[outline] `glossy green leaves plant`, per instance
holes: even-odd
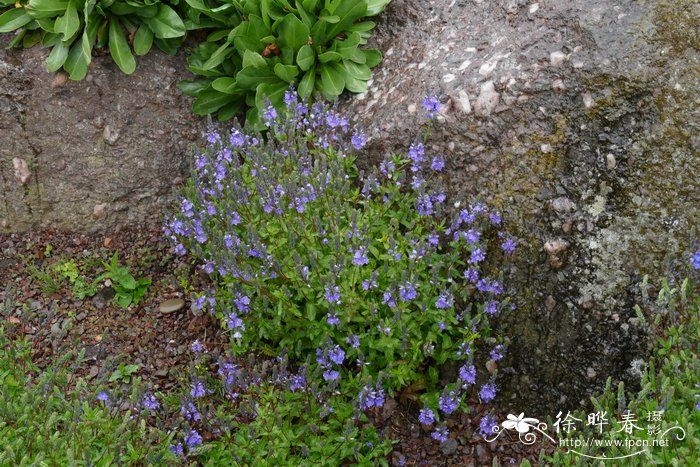
[[[12,3],[8,0],[1,0],[0,6],[10,8],[0,15],[0,33],[18,31],[9,45],[30,47],[39,43],[52,49],[46,61],[47,71],[53,72],[63,68],[73,80],[83,79],[87,74],[92,58],[93,49],[106,47],[118,67],[126,74],[132,74],[136,67],[135,55],[146,55],[154,44],[167,53],[174,53],[184,38],[186,31],[185,24],[175,9],[178,1],[162,2],[158,0],[36,0]]]
[[[196,96],[194,112],[201,115],[216,114],[220,120],[229,119],[245,106],[250,107],[246,117],[251,123],[259,125],[261,111],[267,106],[265,97],[279,109],[285,92],[293,83],[303,98],[318,94],[332,101],[346,89],[353,92],[364,92],[372,75],[371,70],[382,59],[378,49],[363,48],[375,23],[363,19],[380,13],[391,0],[215,0],[208,3],[204,0],[187,0],[188,6],[200,16],[190,19],[195,22],[205,16],[208,23],[219,23],[203,43],[196,47],[189,58],[189,70],[204,79],[182,83],[181,87],[186,94]],[[221,22],[216,17],[223,11],[228,12],[227,23]]]

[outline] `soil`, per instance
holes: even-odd
[[[215,318],[206,314],[195,316],[181,279],[186,277],[190,285],[203,282],[190,258],[173,256],[159,229],[125,229],[109,234],[75,234],[53,231],[32,232],[24,234],[0,235],[0,301],[0,319],[9,335],[28,338],[34,349],[33,362],[43,369],[69,350],[85,350],[85,359],[75,368],[75,375],[95,382],[106,380],[119,363],[140,365],[137,375],[149,386],[164,393],[184,384],[188,366],[192,360],[191,344],[196,340],[203,342],[215,361],[227,349],[228,338]],[[536,465],[542,447],[538,442],[529,447],[507,432],[494,442],[486,443],[478,432],[479,421],[489,410],[477,400],[471,401],[472,411],[452,418],[449,424],[451,439],[443,444],[436,442],[417,420],[419,408],[413,400],[388,399],[383,408],[369,414],[374,423],[398,440],[390,459],[391,465],[423,466],[455,465],[472,466],[516,464],[527,458]],[[81,300],[76,298],[68,278],[52,289],[35,271],[51,271],[51,265],[72,259],[81,266],[86,277],[97,277],[105,268],[101,265],[115,253],[119,255],[120,265],[129,265],[134,276],[153,279],[148,292],[138,305],[124,309],[114,304],[112,289],[101,280],[96,295]],[[180,311],[166,314],[159,311],[159,304],[170,298],[183,298],[187,304]]]

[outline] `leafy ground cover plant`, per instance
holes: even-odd
[[[18,31],[9,45],[30,47],[39,43],[52,49],[45,66],[50,73],[65,68],[72,80],[81,80],[86,76],[94,48],[108,48],[111,56],[123,73],[132,74],[136,67],[135,55],[146,55],[154,44],[167,53],[174,53],[184,39],[186,28],[177,10],[178,1],[142,0],[38,0],[21,1],[0,0],[0,10],[7,8],[0,16],[0,32]]]
[[[168,450],[169,436],[162,431],[148,427],[145,423],[149,413],[142,409],[141,399],[143,393],[137,383],[129,393],[120,395],[99,391],[94,385],[72,377],[75,355],[68,354],[59,359],[51,368],[39,370],[31,360],[31,346],[26,340],[6,338],[4,328],[0,325],[0,440],[0,465],[26,466],[33,465],[155,465],[173,458]]]
[[[474,344],[485,345],[496,363],[506,350],[490,333],[489,318],[511,307],[503,295],[503,277],[495,265],[514,250],[517,243],[504,232],[500,215],[479,202],[452,210],[441,187],[443,157],[426,155],[423,141],[415,141],[407,155],[388,156],[375,172],[359,178],[352,153],[364,146],[366,139],[361,132],[349,133],[348,121],[320,103],[308,105],[289,89],[280,114],[270,105],[263,115],[268,137],[236,127],[226,139],[213,132],[209,137],[209,147],[195,156],[195,172],[184,192],[180,210],[165,228],[179,254],[192,253],[211,277],[214,286],[196,299],[195,306],[216,313],[231,334],[233,349],[240,353],[253,349],[275,357],[284,351],[295,364],[306,363],[310,370],[319,369],[317,383],[337,388],[364,411],[381,406],[387,391],[421,398],[425,407],[424,425],[438,424],[455,411],[466,408],[465,397],[476,386],[483,402],[494,400],[497,390],[493,376],[476,370]],[[456,379],[446,384],[439,378],[439,368],[448,363],[459,369]],[[439,424],[434,437],[441,441],[447,440],[447,429]],[[432,114],[440,108],[435,98],[423,102]]]
[[[604,432],[606,442],[610,440],[611,446],[604,447],[583,446],[576,449],[582,454],[593,457],[624,458],[624,465],[635,466],[654,465],[680,465],[700,457],[700,437],[698,433],[700,425],[700,295],[696,273],[696,277],[672,285],[664,281],[657,299],[649,302],[648,313],[643,313],[641,308],[637,306],[638,318],[643,322],[650,321],[658,336],[655,353],[642,370],[641,389],[637,392],[629,392],[621,382],[616,388],[609,379],[603,394],[592,399],[594,413],[605,414],[611,424]],[[541,455],[542,463],[548,465],[597,465],[595,460],[588,459],[580,454],[558,450],[553,455]],[[570,438],[583,441],[602,437],[596,425],[584,425],[583,430],[572,432]],[[628,447],[621,443],[630,440],[649,443],[647,448]],[[634,425],[640,429],[623,425],[623,414],[631,414],[635,420]],[[663,433],[667,433],[663,438],[669,445],[652,445]],[[576,413],[576,417],[586,422],[588,414]],[[698,260],[695,269],[700,269],[700,252],[693,257]],[[642,453],[630,457],[630,454],[641,449]],[[646,291],[646,279],[641,290]],[[686,433],[682,433],[675,426],[682,428]]]
[[[205,41],[195,48],[188,59],[190,71],[205,78],[196,81],[183,82],[181,86],[184,92],[197,97],[193,109],[199,115],[217,114],[222,121],[231,118],[244,106],[250,107],[246,119],[253,124],[260,123],[260,113],[265,110],[267,98],[277,108],[281,107],[284,93],[293,82],[297,87],[302,98],[318,94],[332,101],[346,89],[352,92],[364,92],[371,77],[371,69],[379,63],[382,54],[376,49],[363,48],[375,23],[361,19],[379,14],[391,0],[243,0],[231,2],[221,1],[187,0],[188,5],[197,16],[190,16],[193,22],[201,21],[201,15],[207,15],[207,25],[213,29]]]
[[[151,279],[147,278],[141,278],[137,279],[132,275],[127,267],[119,265],[118,254],[116,251],[112,257],[109,263],[105,262],[104,265],[107,271],[98,278],[97,282],[108,278],[115,293],[115,302],[124,309],[132,305],[137,305],[148,289],[148,287],[151,283]]]

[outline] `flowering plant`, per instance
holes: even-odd
[[[415,141],[406,155],[390,155],[371,173],[359,175],[352,155],[364,147],[367,139],[361,131],[350,132],[347,120],[323,104],[300,101],[294,90],[287,90],[281,113],[269,105],[263,115],[267,135],[235,127],[227,138],[211,132],[206,149],[195,156],[194,173],[183,193],[180,208],[165,228],[179,254],[192,253],[212,279],[212,287],[198,296],[194,306],[214,312],[230,332],[234,349],[241,351],[253,348],[273,356],[284,350],[293,361],[310,361],[327,384],[339,384],[356,395],[362,409],[382,406],[385,390],[432,389],[423,399],[449,416],[461,403],[466,389],[477,382],[471,344],[490,335],[489,317],[508,305],[503,298],[502,274],[485,259],[511,253],[516,242],[500,230],[502,217],[479,202],[453,211],[446,203],[442,177],[445,161],[441,156],[428,157],[423,141]],[[460,379],[439,392],[439,366],[449,361],[458,362]],[[497,390],[491,381],[481,388],[482,400],[491,401]],[[432,113],[440,109],[438,101],[426,100],[425,106]],[[496,361],[502,357],[503,346],[493,350]]]

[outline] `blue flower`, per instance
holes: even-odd
[[[351,335],[346,338],[346,343],[350,345],[353,348],[359,348],[360,344],[359,337],[355,335]]]
[[[440,295],[436,302],[435,306],[440,309],[444,309],[451,308],[453,305],[453,297],[451,293],[449,292],[444,292],[444,293]]]
[[[436,156],[432,158],[431,169],[438,172],[443,170],[444,166],[445,168],[445,163],[444,159],[438,156]]]
[[[367,247],[363,246],[354,251],[354,254],[352,264],[357,266],[368,265],[369,261],[367,254]]]
[[[190,431],[185,438],[185,442],[190,449],[193,448],[198,445],[202,444],[203,439],[202,438],[200,434],[195,430],[190,430]]]
[[[474,384],[476,377],[476,370],[473,364],[463,365],[459,370],[459,378],[467,384]]]
[[[326,320],[327,324],[334,326],[340,324],[340,319],[335,315],[331,313],[327,313]]]
[[[416,299],[417,295],[416,288],[415,290],[415,285],[407,282],[407,283],[403,284],[399,286],[399,297],[401,301],[406,302]]]
[[[339,365],[343,363],[345,357],[345,353],[343,349],[339,347],[341,346],[336,345],[330,350],[329,354],[330,360]]]
[[[194,398],[198,398],[203,397],[207,395],[208,391],[206,387],[202,381],[197,381],[192,384],[191,385],[191,390],[190,395]]]
[[[499,225],[502,221],[500,213],[497,211],[493,211],[489,216],[490,222],[494,225]]]
[[[383,295],[383,303],[387,305],[390,309],[396,307],[397,303],[393,297],[393,295],[391,291],[386,291]]]
[[[691,264],[694,269],[700,269],[700,250],[699,250],[691,257],[690,262]]]
[[[442,427],[438,427],[431,433],[431,437],[437,441],[441,442],[442,443],[446,442],[449,436],[449,430],[444,426],[440,426]]]
[[[176,443],[178,444],[172,444],[169,446],[169,450],[175,455],[179,457],[185,456],[184,455],[183,445],[180,443]]]
[[[328,285],[325,291],[325,297],[328,302],[332,304],[341,304],[341,300],[340,287],[336,286]]]
[[[480,432],[483,437],[487,438],[494,433],[494,428],[497,427],[497,422],[492,414],[488,414],[481,419],[479,427],[480,427]]]
[[[148,394],[144,396],[143,400],[143,404],[146,409],[151,410],[156,410],[160,408],[160,404],[155,395],[151,394]]]
[[[439,407],[441,411],[448,415],[452,413],[458,408],[459,404],[459,397],[454,391],[450,391],[450,392],[446,394],[442,394],[439,398]]]
[[[195,406],[192,402],[185,402],[181,407],[181,413],[186,420],[193,421],[201,421],[201,415]]]
[[[326,381],[334,381],[338,379],[339,377],[339,372],[335,370],[325,370],[323,374],[323,379]]]
[[[509,238],[503,242],[501,247],[505,253],[510,254],[516,249],[517,243],[514,239],[510,238]]]
[[[363,132],[357,132],[357,131],[352,135],[351,139],[351,143],[356,150],[362,149],[366,144],[367,143],[367,139]]]
[[[435,419],[435,414],[432,409],[425,408],[420,410],[418,417],[419,422],[424,425],[430,425],[434,423]]]
[[[497,391],[496,385],[492,381],[483,385],[479,393],[481,399],[485,402],[489,402],[495,398]]]
[[[368,386],[364,386],[358,397],[360,407],[364,410],[374,407],[382,407],[384,403],[385,399],[385,391],[379,387],[375,388]]]
[[[289,378],[289,388],[291,392],[296,392],[305,388],[307,383],[305,376],[300,374],[298,375],[294,375]]]
[[[431,119],[434,117],[434,114],[440,111],[442,106],[436,96],[427,96],[422,99],[422,104],[428,113],[428,118]]]
[[[106,402],[109,401],[109,397],[107,393],[104,391],[100,391],[97,396],[96,399],[100,401]]]
[[[492,349],[490,353],[490,356],[492,360],[497,361],[501,360],[503,357],[504,346],[499,344]]]
[[[471,264],[476,264],[482,262],[485,258],[485,254],[482,248],[476,248],[471,252],[470,259],[467,261]]]

